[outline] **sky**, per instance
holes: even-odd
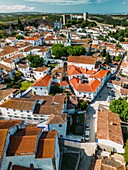
[[[117,13],[127,13],[128,15],[128,0],[0,0],[0,10],[1,14],[3,12],[37,12],[60,13],[81,13],[86,12],[99,14],[98,13],[106,14],[113,13],[119,14]]]

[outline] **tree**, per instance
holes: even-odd
[[[6,35],[4,30],[0,30],[0,38],[5,38],[5,34]]]
[[[55,55],[56,60],[57,59],[61,59],[59,58],[66,56],[66,51],[65,53],[64,47],[59,46],[57,47],[52,48],[52,54]]]
[[[10,34],[10,36],[14,36],[18,33],[15,31],[14,31]]]
[[[77,56],[81,55],[85,55],[85,51],[86,52],[84,47],[80,46],[74,46],[73,49],[74,51],[74,55]]]
[[[105,63],[107,64],[111,63],[111,57],[108,52],[106,55]]]
[[[24,37],[23,36],[18,34],[17,36],[16,34],[16,39],[21,40],[19,39],[24,39]]]
[[[55,95],[57,93],[61,93],[61,90],[59,86],[55,85],[51,87],[51,94]]]
[[[121,61],[122,57],[122,55],[120,54],[117,56],[116,56],[114,60],[117,61],[115,62]]]
[[[20,90],[23,91],[27,90],[29,88],[33,82],[29,81],[22,81],[21,84]]]
[[[88,106],[86,101],[82,101],[84,100],[80,101],[79,106],[80,107],[82,111],[87,109],[87,105]]]
[[[18,29],[22,31],[24,31],[24,27],[20,19],[18,19]]]
[[[101,53],[101,56],[105,57],[107,53],[106,54],[106,49],[104,48]]]
[[[44,59],[38,55],[33,55],[31,54],[26,57],[29,61],[30,62],[30,66],[34,68],[41,67],[42,67],[44,63]]]
[[[121,114],[121,119],[122,119],[127,122],[128,122],[128,105]]]
[[[123,148],[125,148],[124,159],[125,157],[125,161],[128,165],[128,141],[127,139],[126,146]]]
[[[23,76],[23,73],[18,70],[15,72],[14,81],[17,80],[15,81],[20,80],[21,76]]]
[[[64,45],[60,44],[56,44],[52,46],[52,54],[55,55],[55,58],[60,59],[62,57],[66,57],[70,55],[75,56],[85,55],[85,51],[86,52],[84,47],[80,46],[76,46],[72,47],[74,46],[69,46],[65,47]]]
[[[122,37],[124,36],[119,36],[118,39],[120,42],[124,42],[126,40]]]
[[[116,100],[114,100],[110,102],[109,108],[111,111],[120,115],[120,117],[122,120],[127,122],[128,120],[128,104],[126,100],[118,99]]]

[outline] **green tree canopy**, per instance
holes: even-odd
[[[106,54],[106,49],[104,48],[101,53],[101,56],[105,57],[107,53]]]
[[[37,68],[38,67],[42,67],[44,63],[44,59],[38,55],[33,55],[31,54],[26,57],[29,61],[30,63],[30,67]]]
[[[5,38],[6,35],[4,30],[0,30],[0,38]]]
[[[125,161],[128,165],[128,140],[127,140],[125,148],[124,159],[125,157]]]
[[[21,40],[19,39],[23,39],[25,38],[21,35],[17,34],[16,37],[16,39]]]
[[[24,31],[24,26],[21,21],[22,20],[18,19],[18,28],[19,30]]]
[[[55,55],[55,58],[60,59],[62,57],[66,57],[72,55],[72,56],[76,56],[85,55],[85,51],[86,52],[84,47],[80,46],[73,46],[75,47],[71,46],[65,46],[61,44],[56,44],[52,46],[52,54]]]
[[[106,55],[105,63],[107,64],[111,63],[111,57],[108,52]]]
[[[124,121],[128,122],[128,104],[126,100],[118,99],[116,100],[114,100],[110,102],[109,109],[113,112],[119,114],[121,119]]]
[[[117,56],[116,56],[114,60],[117,61],[115,62],[121,61],[122,57],[122,55],[120,54]]]
[[[87,106],[87,102],[82,100],[82,101],[79,102],[79,106],[81,109],[82,110],[86,110],[88,105]]]

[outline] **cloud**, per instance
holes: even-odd
[[[128,0],[123,0],[123,4],[128,4]]]
[[[110,0],[95,0],[96,3],[103,3],[108,1]]]
[[[22,12],[27,11],[25,12],[29,11],[33,11],[35,8],[36,7],[31,7],[24,5],[8,5],[10,6],[6,5],[0,5],[0,12]]]
[[[88,4],[92,3],[92,0],[26,0],[24,1],[35,2],[39,2],[52,4],[63,5],[77,5],[84,4]]]

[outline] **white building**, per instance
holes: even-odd
[[[128,50],[128,42],[123,42],[121,43],[123,50],[124,48],[127,52]]]
[[[89,56],[69,56],[68,59],[68,65],[74,65],[81,68],[89,69],[90,70],[95,69],[97,59],[95,57]]]
[[[24,39],[25,37],[24,41],[27,42],[31,43],[30,44],[34,46],[38,46],[43,44],[43,37],[29,37],[25,36]]]
[[[62,138],[66,138],[67,126],[67,115],[65,114],[55,115],[51,114],[50,118],[49,116],[48,125],[48,129],[51,130],[57,130],[58,132],[58,137]]]
[[[20,94],[20,91],[16,89],[8,89],[4,88],[6,89],[1,89],[0,92],[0,104],[1,104],[10,98],[11,98],[15,97],[19,92]]]
[[[33,75],[36,79],[36,80],[41,78],[47,75],[47,73],[48,75],[50,71],[50,67],[46,67],[45,66],[41,67],[37,67],[37,68],[33,70]]]
[[[42,130],[37,128],[34,126],[23,127],[21,128],[18,126],[16,126],[17,129],[12,133],[8,135],[7,133],[5,134],[2,133],[2,129],[0,129],[2,137],[5,141],[3,141],[7,144],[1,149],[4,150],[4,154],[1,155],[2,159],[1,165],[0,168],[2,170],[8,169],[9,165],[11,169],[13,167],[15,166],[15,165],[20,167],[29,168],[39,169],[51,170],[55,170],[53,169],[59,170],[60,153],[59,148],[58,142],[57,131],[54,131],[42,132]],[[8,131],[7,127],[4,128],[5,132]],[[4,136],[6,135],[7,137]]]
[[[33,83],[31,87],[32,87],[32,90],[35,95],[48,95],[49,94],[52,81],[52,76],[51,76],[47,74],[47,75],[39,79],[34,83]]]

